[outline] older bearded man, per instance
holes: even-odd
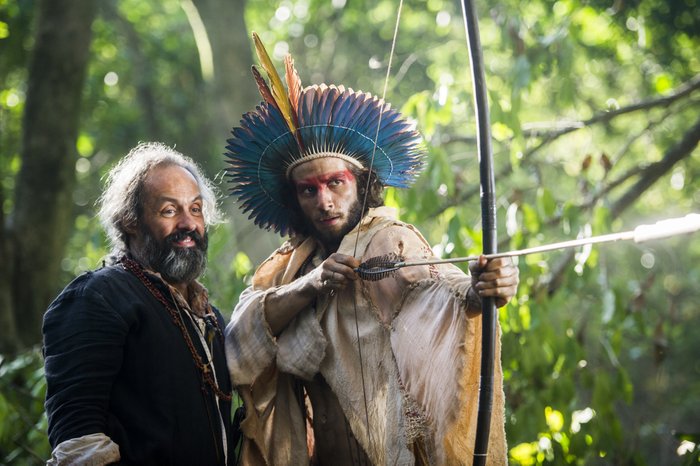
[[[101,202],[100,217],[115,250],[109,265],[79,277],[69,284],[49,307],[43,324],[49,438],[54,450],[49,464],[105,464],[116,462],[125,464],[224,465],[232,463],[231,386],[224,358],[221,313],[209,304],[207,292],[196,280],[206,268],[207,228],[219,219],[213,188],[191,159],[162,144],[148,143],[137,146],[111,171]]]
[[[494,297],[501,307],[515,295],[519,272],[510,259],[480,260],[470,265],[471,277],[452,265],[405,267],[380,281],[360,280],[356,268],[367,258],[392,254],[412,259],[432,259],[431,248],[414,226],[398,221],[393,210],[382,206],[382,186],[406,187],[418,173],[423,155],[416,130],[389,106],[372,95],[326,84],[302,89],[290,58],[286,59],[289,96],[275,97],[257,75],[265,102],[244,117],[228,142],[229,174],[234,184],[233,192],[258,225],[293,237],[257,268],[250,287],[243,292],[226,330],[227,356],[231,373],[247,406],[243,463],[258,465],[319,464],[354,465],[471,464],[479,381],[481,297]],[[488,464],[506,464],[502,374],[498,364]]]

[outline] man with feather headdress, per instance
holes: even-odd
[[[226,331],[227,362],[245,404],[243,464],[295,465],[300,464],[471,464],[478,397],[481,332],[481,296],[495,297],[500,307],[516,294],[519,272],[510,259],[479,260],[470,265],[471,277],[452,265],[426,265],[401,269],[380,281],[361,280],[356,269],[365,258],[388,255],[418,259],[433,258],[430,246],[414,227],[397,220],[393,210],[381,205],[383,186],[408,187],[420,170],[423,155],[418,132],[399,113],[373,95],[334,85],[315,85],[303,89],[290,57],[285,58],[287,92],[259,39],[254,35],[256,50],[270,81],[269,86],[256,68],[252,69],[265,102],[245,115],[227,143],[228,175],[234,186],[232,192],[257,225],[291,238],[256,269],[251,286],[242,293]],[[502,374],[498,363],[488,464],[506,464]]]

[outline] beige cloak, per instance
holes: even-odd
[[[232,378],[247,405],[247,416],[242,425],[245,436],[243,465],[309,465],[305,415],[293,391],[296,378],[310,380],[319,372],[336,395],[355,437],[375,465],[420,465],[414,455],[415,444],[422,444],[429,464],[472,465],[478,401],[481,342],[481,310],[469,308],[467,296],[472,279],[452,265],[406,267],[380,281],[360,281],[336,294],[320,296],[313,307],[300,312],[277,338],[272,335],[264,317],[265,298],[268,292],[293,281],[307,260],[320,265],[315,239],[309,238],[289,240],[258,267],[251,287],[243,292],[226,331],[227,358]],[[353,256],[358,227],[360,230],[357,252],[360,260],[393,252],[409,259],[432,258],[431,248],[416,229],[395,219],[390,208],[371,209],[356,228],[344,238],[337,252]],[[504,401],[499,341],[496,354],[493,408],[488,465],[504,465],[507,461],[504,421]],[[358,354],[361,349],[362,369]]]

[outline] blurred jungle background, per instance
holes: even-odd
[[[209,269],[204,279],[218,307],[228,316],[253,270],[283,239],[255,228],[226,195],[224,147],[231,127],[260,101],[249,68],[255,61],[249,33],[258,32],[280,66],[283,55],[291,52],[304,83],[336,83],[382,95],[399,0],[0,0],[0,464],[43,464],[50,454],[43,411],[44,384],[41,354],[41,318],[50,300],[77,274],[100,266],[108,250],[94,210],[107,170],[138,141],[163,141],[197,160],[219,187],[229,221],[212,232]],[[619,231],[700,210],[700,6],[697,0],[477,0],[490,103],[498,206],[500,251]],[[700,442],[700,234],[640,244],[623,243],[520,257],[521,284],[517,299],[501,310],[509,453],[512,465],[646,465],[699,464]],[[386,99],[415,120],[430,152],[426,169],[412,190],[386,192],[387,204],[400,207],[401,219],[417,224],[441,257],[458,256],[480,252],[479,180],[470,71],[460,2],[453,0],[405,0]]]

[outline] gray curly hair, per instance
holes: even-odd
[[[202,173],[198,165],[190,158],[159,142],[145,142],[136,146],[109,171],[103,193],[98,202],[99,208],[98,216],[111,245],[113,254],[125,253],[128,249],[128,237],[127,228],[136,223],[140,215],[144,181],[151,169],[160,166],[176,165],[185,169],[194,177],[199,187],[203,203],[203,217],[207,227],[222,222],[222,217],[217,205],[216,191],[213,185]]]

